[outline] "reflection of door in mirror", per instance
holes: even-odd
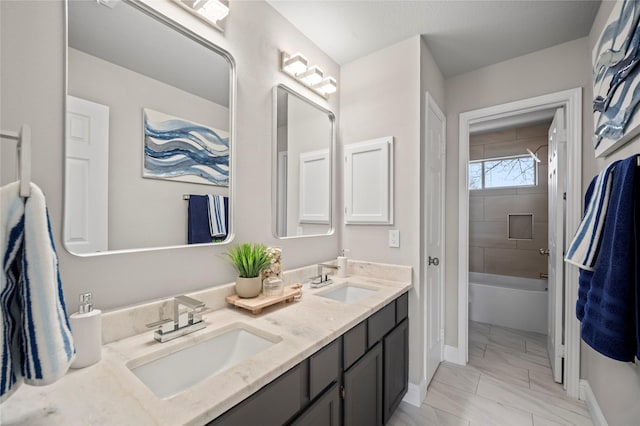
[[[274,188],[276,207],[275,232],[277,237],[288,237],[329,234],[332,230],[331,214],[332,210],[332,166],[331,161],[334,143],[334,117],[332,113],[280,84],[274,91],[276,114],[276,135],[274,143],[274,160],[277,171]]]
[[[72,253],[87,254],[106,251],[187,245],[189,236],[189,195],[213,195],[225,198],[229,196],[233,173],[230,169],[232,146],[232,93],[235,79],[230,55],[184,29],[178,30],[170,20],[157,14],[151,6],[137,2],[119,1],[108,7],[98,2],[68,1],[67,94],[67,141],[65,167],[65,245]],[[108,112],[103,153],[94,155],[103,160],[106,170],[102,191],[83,186],[79,177],[82,172],[74,145],[68,141],[81,131],[74,111],[75,97],[94,105],[103,105]],[[149,126],[145,127],[145,114],[154,113],[153,153],[149,152]],[[154,171],[154,177],[144,168],[152,154],[155,164],[164,163],[166,171]],[[201,179],[204,161],[216,168],[213,178]],[[232,218],[229,218],[227,233],[232,234]],[[181,132],[172,131],[179,123]],[[99,223],[88,220],[101,217]],[[209,134],[218,139],[212,143]],[[224,160],[214,157],[226,154]],[[221,240],[212,236],[211,241]],[[96,235],[99,242],[93,243]]]
[[[87,253],[108,251],[108,171],[109,149],[109,108],[104,105],[71,96],[67,96],[67,117],[65,180],[66,184],[64,238],[67,248],[76,253]]]

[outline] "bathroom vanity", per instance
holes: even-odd
[[[3,425],[31,424],[164,424],[168,425],[299,424],[379,425],[386,422],[406,392],[408,373],[408,298],[412,272],[410,267],[349,261],[349,278],[335,278],[333,283],[321,289],[311,289],[305,283],[301,300],[268,308],[258,316],[233,308],[224,302],[225,297],[233,293],[233,283],[189,294],[214,310],[203,317],[207,328],[165,343],[158,343],[144,326],[172,311],[172,298],[103,314],[103,360],[90,367],[71,371],[59,381],[47,387],[22,386],[1,408],[0,421]],[[206,361],[178,361],[151,374],[156,378],[171,380],[172,373],[180,379],[189,375],[189,370],[221,362],[220,370],[202,376],[176,390],[159,390],[158,385],[145,382],[134,373],[137,369],[208,344],[214,344],[214,351],[204,356]],[[287,283],[302,281],[315,273],[315,266],[284,273]],[[259,346],[247,346],[242,339],[248,337],[261,342]],[[236,334],[244,336],[230,344],[228,338]],[[234,346],[233,352],[221,354],[222,349]],[[236,349],[250,351],[239,357]]]

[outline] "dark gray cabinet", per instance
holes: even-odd
[[[345,426],[382,426],[382,400],[383,370],[382,345],[378,343],[358,361],[344,373],[344,395],[343,402]]]
[[[334,383],[318,400],[314,402],[292,424],[292,426],[340,426],[340,402],[339,383]]]
[[[380,426],[388,421],[407,391],[408,377],[408,293],[405,293],[302,362],[208,424],[208,426],[278,426],[285,425],[308,426]]]
[[[408,320],[406,319],[386,336],[383,341],[384,375],[383,400],[383,422],[386,424],[406,393],[408,388]]]
[[[284,424],[302,408],[308,401],[308,362],[303,362],[290,370],[221,416],[209,423],[208,426],[245,426],[249,425],[256,426],[280,426]]]

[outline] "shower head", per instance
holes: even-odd
[[[542,162],[541,161],[539,157],[532,151],[528,148],[526,148],[526,150],[531,157],[538,163]],[[537,150],[536,151],[537,153]]]

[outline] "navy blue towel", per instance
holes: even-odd
[[[209,223],[208,203],[208,199],[207,195],[190,195],[188,205],[188,244],[211,243],[212,239]]]
[[[579,299],[576,308],[577,317],[582,320],[581,335],[583,340],[594,349],[605,356],[621,361],[633,361],[638,351],[638,334],[640,326],[637,310],[638,305],[637,282],[638,270],[638,242],[636,236],[638,216],[636,206],[639,193],[636,179],[638,174],[636,155],[617,163],[613,172],[611,196],[607,210],[599,254],[592,271],[580,270],[579,291]]]

